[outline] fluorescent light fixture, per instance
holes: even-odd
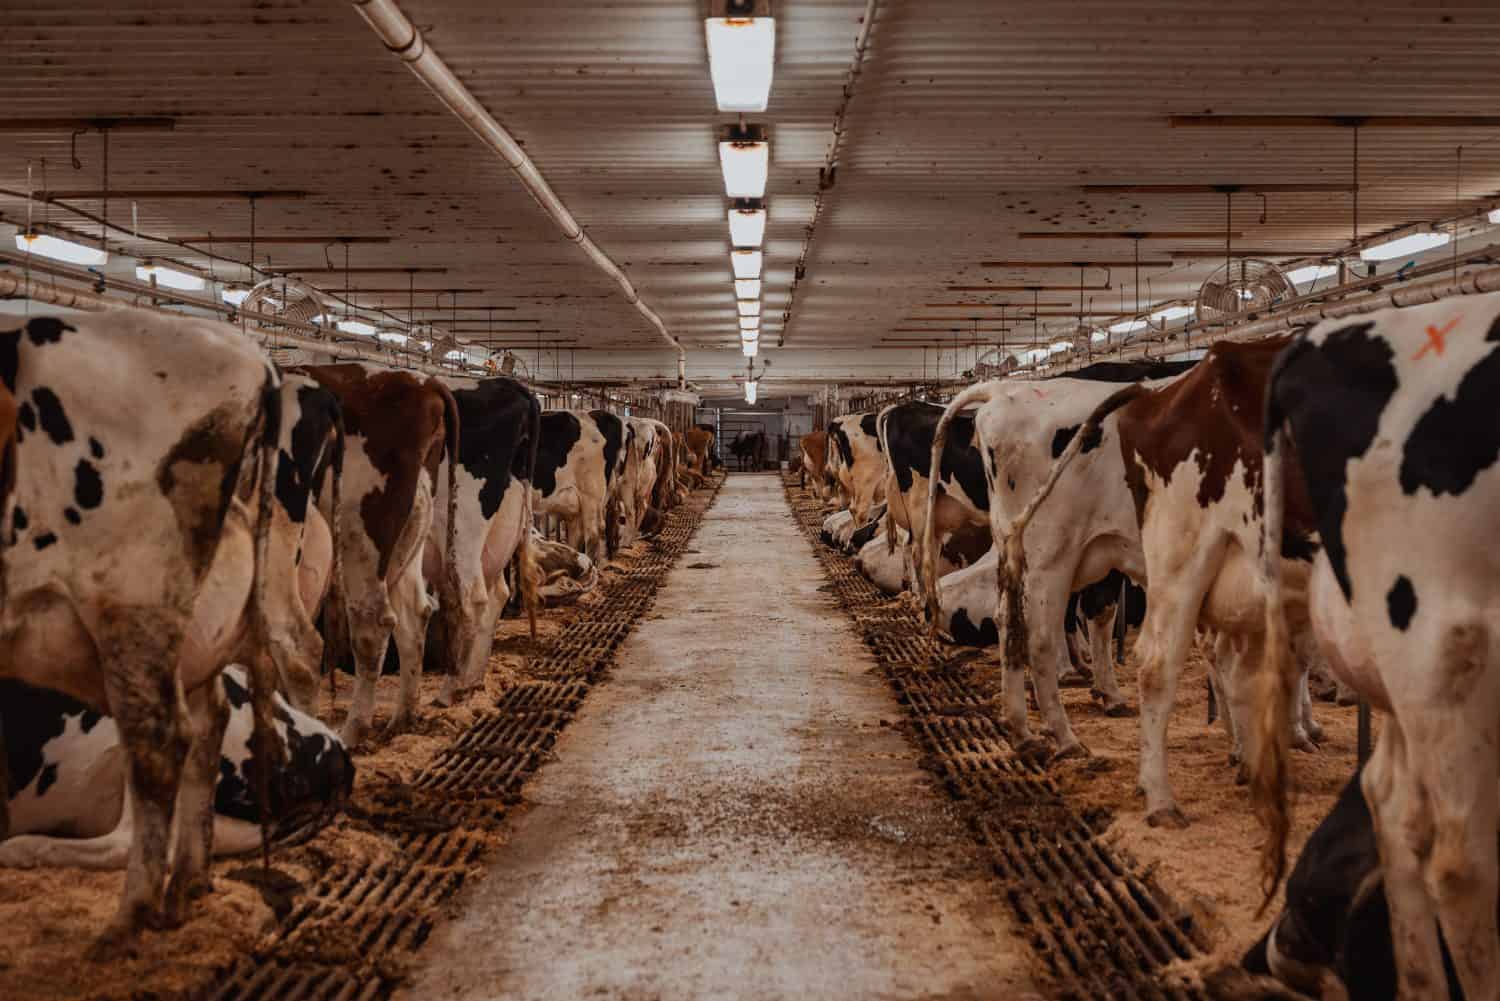
[[[758,299],[761,294],[761,279],[738,279],[734,281],[735,292],[738,299]]]
[[[1150,314],[1150,319],[1165,322],[1169,322],[1191,316],[1196,313],[1196,307],[1187,305],[1167,306]]]
[[[759,250],[735,250],[731,254],[733,272],[736,279],[760,279],[763,261],[763,252]]]
[[[1115,323],[1108,328],[1108,332],[1121,334],[1130,333],[1145,328],[1149,323],[1143,319],[1129,319]]]
[[[45,234],[34,234],[29,236],[23,233],[17,233],[15,237],[16,246],[20,251],[34,254],[69,263],[85,266],[101,266],[107,262],[109,254],[104,250]]]
[[[718,110],[722,112],[761,112],[767,109],[773,74],[775,39],[775,19],[770,17],[740,18],[706,18],[705,23],[708,56]]]
[[[1092,342],[1096,343],[1105,342],[1108,338],[1108,333],[1105,331],[1097,330],[1092,333],[1091,338]]]
[[[136,267],[135,272],[138,280],[149,282],[154,279],[157,286],[186,291],[197,291],[205,288],[205,280],[200,276],[179,271],[157,265],[142,265]]]
[[[767,218],[767,210],[763,208],[750,209],[730,208],[727,213],[732,245],[736,247],[759,248],[763,242]]]
[[[761,324],[761,316],[741,316],[739,319],[739,324],[741,331],[758,331]]]
[[[1295,285],[1301,285],[1317,281],[1337,275],[1339,268],[1337,263],[1317,264],[1309,265],[1293,270],[1286,275],[1289,281]]]
[[[378,334],[378,339],[383,342],[395,344],[405,344],[408,340],[408,336],[403,333],[391,331],[380,331]]]
[[[245,289],[226,289],[221,292],[221,299],[226,303],[238,307],[248,298],[251,290]]]
[[[1490,223],[1500,225],[1500,208],[1490,210],[1487,217]]]
[[[432,342],[429,340],[424,340],[418,343],[419,345],[424,352],[430,352],[432,348]]]
[[[1408,255],[1414,255],[1446,245],[1451,240],[1451,233],[1431,230],[1422,230],[1364,248],[1360,252],[1361,259],[1371,262],[1384,261]]]
[[[742,341],[742,353],[745,358],[755,358],[758,354],[758,340],[756,341]]]
[[[458,360],[466,358],[466,354],[463,350],[453,349],[455,350],[450,350],[443,356],[448,360]]]
[[[1060,341],[1054,342],[1050,345],[1050,353],[1055,354],[1070,351],[1073,344],[1069,341]]]
[[[727,196],[731,198],[763,198],[765,191],[769,165],[769,143],[765,141],[736,141],[727,140],[719,142],[718,147]]]
[[[756,404],[758,393],[758,380],[747,380],[745,384],[745,398],[747,403],[752,404]]]
[[[364,336],[372,336],[376,334],[376,328],[372,325],[363,321],[346,319],[338,321],[336,325],[337,329],[343,332]]]
[[[758,340],[761,332],[757,329],[752,329],[750,330],[740,330],[740,336],[742,341],[751,341]]]
[[[761,303],[757,300],[750,300],[742,299],[737,301],[737,309],[741,317],[756,317],[760,315],[761,311]]]

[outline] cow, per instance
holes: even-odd
[[[713,446],[716,435],[710,430],[694,426],[682,434],[682,442],[687,470],[700,481],[706,480],[713,468]]]
[[[1401,997],[1433,997],[1445,979],[1437,932],[1440,925],[1466,998],[1500,996],[1500,941],[1495,916],[1500,887],[1496,832],[1500,825],[1500,686],[1497,682],[1495,624],[1500,618],[1500,569],[1493,554],[1492,527],[1500,502],[1500,440],[1493,409],[1500,378],[1500,296],[1487,295],[1322,322],[1290,343],[1274,363],[1266,392],[1262,586],[1266,588],[1266,661],[1252,694],[1251,791],[1268,832],[1262,860],[1272,893],[1285,867],[1288,697],[1299,676],[1282,599],[1280,544],[1291,516],[1293,462],[1302,476],[1321,543],[1308,583],[1311,622],[1334,673],[1386,715],[1360,784],[1377,834]]]
[[[876,421],[877,434],[886,463],[887,477],[884,490],[893,527],[904,529],[913,541],[921,539],[925,522],[933,436],[945,408],[918,400],[883,408]],[[934,536],[941,540],[956,532],[979,529],[986,544],[989,537],[989,499],[982,458],[974,444],[974,417],[961,412],[952,418],[940,463],[941,478],[934,491],[937,501],[934,519]],[[913,570],[920,569],[923,562],[919,553],[910,553]],[[888,530],[887,542],[894,542],[897,533]],[[973,558],[961,565],[973,564]]]
[[[539,513],[558,517],[565,523],[567,542],[599,564],[605,557],[606,516],[608,497],[606,474],[605,438],[598,425],[585,411],[545,411],[541,418],[541,431],[533,481],[534,509]]]
[[[422,567],[440,490],[438,478],[446,460],[446,527],[440,579],[458,580],[455,506],[460,496],[455,484],[459,464],[453,461],[460,441],[460,415],[452,392],[437,379],[358,362],[293,367],[338,398],[345,428],[344,479],[341,497],[324,490],[318,504],[338,532],[334,544],[342,562],[341,601],[335,601],[324,625],[333,627],[335,658],[342,659],[344,642],[349,643],[355,666],[354,693],[339,737],[352,749],[364,742],[372,722],[377,684],[389,642],[394,638],[400,665],[399,696],[386,732],[397,733],[409,726],[416,716],[428,621],[438,605],[428,593]]]
[[[456,460],[449,454],[442,461],[458,470],[440,469],[439,490],[423,557],[423,575],[440,597],[445,679],[435,705],[450,706],[483,684],[497,620],[511,596],[505,570],[511,566],[535,635],[536,577],[529,544],[533,505],[533,476],[541,433],[541,409],[538,400],[519,382],[502,376],[478,380],[450,377],[442,379],[457,407],[459,435]],[[456,518],[454,576],[445,573],[451,510]],[[450,503],[449,492],[456,483],[457,499]]]
[[[828,500],[832,490],[832,486],[827,469],[828,433],[824,431],[816,431],[801,437],[799,444],[799,487],[806,489],[808,485],[808,476],[812,478],[812,492],[815,498],[822,502]]]
[[[665,423],[653,419],[643,419],[653,428],[658,450],[656,461],[656,476],[651,489],[648,507],[664,513],[679,505],[685,497],[679,483],[681,457],[677,438]]]
[[[570,603],[594,587],[598,579],[598,568],[589,557],[566,544],[548,540],[533,529],[531,541],[534,561],[540,576],[539,597],[548,606]]]
[[[35,316],[0,334],[0,380],[17,407],[0,522],[0,676],[61,692],[116,720],[128,765],[128,804],[133,820],[121,904],[96,948],[107,953],[148,923],[180,924],[190,900],[208,886],[213,782],[228,711],[215,680],[243,621],[249,622],[254,748],[262,760],[277,764],[272,715],[274,673],[269,664],[267,549],[270,543],[282,401],[279,375],[253,342],[226,325],[132,309],[78,317]]]
[[[587,411],[587,417],[593,421],[603,438],[606,499],[605,504],[606,516],[605,545],[606,555],[613,557],[618,548],[634,541],[634,531],[637,523],[633,478],[627,474],[633,458],[638,459],[634,429],[626,419],[602,409]]]
[[[1089,415],[1123,383],[1180,375],[1192,363],[1100,363],[1063,378],[1044,380],[1004,380],[981,383],[958,394],[948,405],[935,428],[930,462],[921,576],[931,622],[942,618],[934,567],[936,501],[950,426],[962,411],[975,405],[975,441],[983,461],[994,545],[1009,545],[999,566],[1007,621],[1004,694],[1006,723],[1019,746],[1039,752],[1028,727],[1022,672],[1030,664],[1043,717],[1056,743],[1054,757],[1088,754],[1070,726],[1058,692],[1058,674],[1065,656],[1064,619],[1069,596],[1117,569],[1133,579],[1145,579],[1132,500],[1125,486],[1120,453],[1110,431],[1089,435],[1070,475],[1066,503],[1037,509],[1055,481],[1049,478],[1054,462],[1068,447]],[[1122,704],[1109,657],[1095,675],[1110,708]]]
[[[664,445],[661,431],[665,426],[651,419],[631,417],[625,419],[628,430],[629,452],[621,490],[630,492],[629,519],[623,526],[622,544],[627,545],[635,541],[641,533],[659,528],[660,512],[652,515],[652,505],[661,466],[668,460],[668,446]]]
[[[1172,795],[1166,764],[1166,731],[1180,673],[1199,627],[1215,633],[1215,675],[1228,703],[1226,724],[1237,739],[1243,732],[1253,676],[1262,659],[1265,614],[1256,581],[1261,534],[1262,435],[1265,388],[1273,362],[1289,341],[1284,336],[1249,343],[1215,342],[1191,372],[1154,390],[1138,384],[1115,395],[1085,426],[1095,428],[1107,408],[1115,407],[1115,430],[1138,525],[1149,590],[1149,610],[1139,646],[1142,737],[1139,780],[1146,795],[1148,824],[1184,827],[1188,822]],[[1290,505],[1281,549],[1288,562],[1282,576],[1297,583],[1283,592],[1296,631],[1306,632],[1306,577],[1317,538],[1301,478],[1288,478]],[[1305,750],[1313,747],[1300,704],[1307,685],[1305,675],[1290,697],[1300,703],[1291,714],[1294,742]]]
[[[828,432],[831,443],[828,460],[835,480],[840,506],[850,509],[858,525],[869,522],[869,511],[884,498],[885,466],[877,428],[877,415],[873,413],[847,415],[833,419]]]
[[[0,843],[0,867],[69,866],[104,869],[124,869],[133,835],[132,817],[126,799],[125,752],[116,720],[69,696],[14,680],[0,681],[0,727],[9,768],[8,802],[11,836]],[[315,717],[300,712],[277,693],[274,701],[275,734],[283,762],[270,774],[269,831],[263,832],[253,789],[252,717],[248,672],[242,665],[230,664],[212,682],[220,687],[231,711],[220,748],[213,802],[213,856],[248,853],[260,845],[263,833],[278,841],[311,834],[335,818],[352,791],[356,768],[335,734]]]
[[[1350,1001],[1396,1001],[1397,972],[1390,930],[1389,909],[1381,870],[1377,832],[1361,787],[1364,769],[1362,764],[1335,801],[1334,806],[1308,839],[1287,881],[1284,907],[1264,935],[1246,952],[1240,964],[1249,973],[1272,976],[1291,988],[1314,997],[1323,996],[1323,980],[1330,973],[1339,978]],[[1464,999],[1446,943],[1442,943],[1445,998]]]
[[[729,450],[738,462],[740,470],[761,471],[767,462],[768,439],[764,431],[756,431],[749,434],[740,433],[729,443]]]

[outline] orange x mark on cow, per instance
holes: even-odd
[[[1426,327],[1427,343],[1412,357],[1413,361],[1422,359],[1431,350],[1440,357],[1444,352],[1446,335],[1451,332],[1460,321],[1462,317],[1455,317],[1439,328],[1429,323]]]

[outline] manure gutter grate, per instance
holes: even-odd
[[[1076,812],[1046,770],[1015,752],[994,709],[975,684],[967,662],[929,638],[925,621],[916,609],[883,593],[861,574],[851,559],[820,541],[823,506],[788,477],[784,480],[788,504],[830,581],[825,589],[839,600],[897,696],[926,765],[963,809],[1000,884],[999,888],[1057,997],[1068,999],[1159,999],[1163,1001],[1208,1001],[1217,995],[1208,985],[1167,970],[1170,965],[1207,956],[1207,941],[1190,916],[1137,863],[1107,845],[1085,817]]]
[[[419,772],[411,784],[373,790],[378,807],[364,816],[379,844],[358,849],[359,862],[337,861],[291,907],[277,927],[244,956],[190,996],[196,1001],[378,1001],[391,995],[459,889],[477,873],[489,842],[485,836],[499,826],[593,685],[601,679],[615,651],[653,601],[660,584],[680,556],[724,482],[722,474],[667,515],[666,525],[630,569],[600,575],[600,602],[581,608],[529,663],[529,679],[509,689]]]

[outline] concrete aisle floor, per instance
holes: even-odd
[[[1026,953],[958,815],[916,762],[913,747],[889,725],[901,714],[842,612],[818,588],[826,581],[789,513],[776,475],[731,475],[689,550],[666,580],[651,613],[622,646],[611,678],[593,691],[525,795],[530,802],[486,878],[460,900],[460,916],[434,934],[404,999],[524,999],[1023,998],[1032,993]]]

